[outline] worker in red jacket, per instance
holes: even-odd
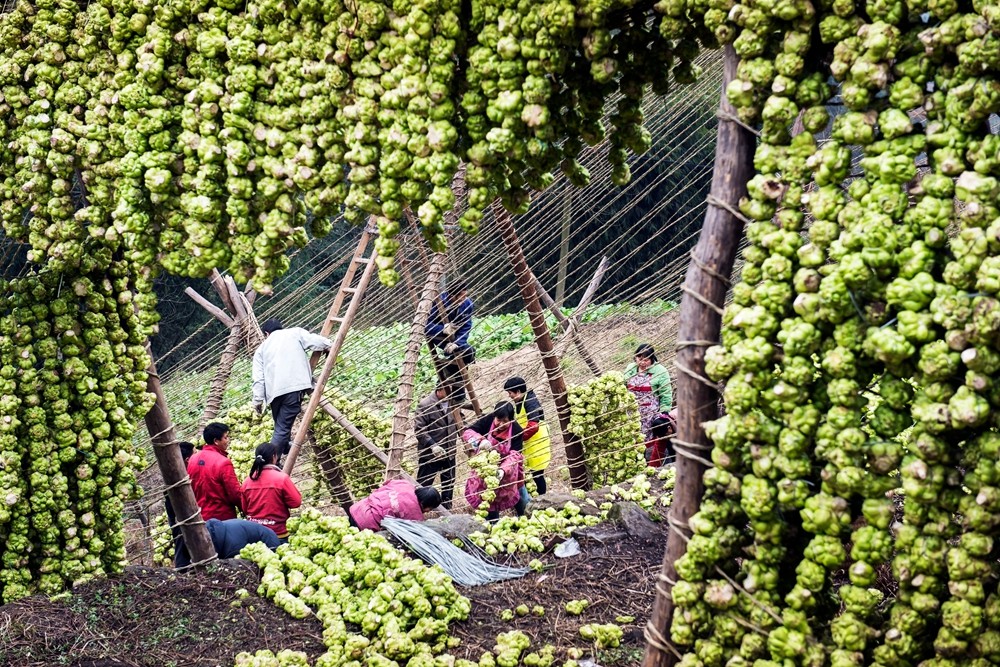
[[[286,525],[291,509],[300,507],[302,503],[302,496],[289,475],[283,472],[277,465],[281,452],[281,445],[266,441],[256,448],[254,461],[248,477],[241,487],[242,504],[243,510],[249,520],[272,529],[283,543],[287,541],[288,531]]]
[[[237,512],[242,511],[240,485],[235,473],[233,465],[227,454],[229,443],[229,427],[223,423],[214,422],[207,425],[204,430],[205,446],[191,457],[188,463],[187,471],[190,478],[194,494],[202,513],[202,518],[206,521],[211,518],[225,520],[237,518]]]

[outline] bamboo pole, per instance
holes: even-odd
[[[418,357],[425,338],[425,329],[434,297],[438,292],[445,265],[445,255],[441,253],[434,253],[431,259],[428,274],[412,321],[410,334],[401,370],[397,395],[394,409],[392,434],[385,474],[386,480],[399,478],[402,473],[401,466],[404,440],[408,424]]]
[[[148,340],[145,347],[150,357],[150,362],[147,368],[147,391],[155,396],[154,404],[143,418],[151,438],[154,453],[185,544],[191,556],[192,563],[198,565],[215,559],[217,555],[201,514],[181,455],[173,425],[171,421]]]
[[[726,117],[736,114],[723,92],[721,96],[721,108],[711,194],[722,205],[710,205],[686,276],[681,304],[676,363],[677,368],[678,432],[675,447],[707,447],[711,444],[701,424],[718,416],[718,395],[715,387],[704,378],[704,346],[701,341],[718,341],[721,327],[721,310],[729,284],[719,277],[731,274],[743,228],[742,222],[724,207],[736,207],[753,172],[754,135]],[[704,491],[702,475],[707,466],[686,456],[678,456],[676,464],[677,481],[669,519],[672,529],[668,536],[660,580],[657,585],[652,615],[646,629],[647,647],[642,667],[672,667],[679,661],[667,639],[674,609],[671,593],[676,574],[674,564],[686,551],[686,536],[679,531],[697,510]],[[725,46],[723,91],[735,76],[738,59],[732,46]]]
[[[572,486],[576,489],[587,488],[588,476],[582,444],[577,436],[569,430],[570,409],[566,384],[558,358],[554,354],[553,345],[540,300],[532,280],[532,276],[509,213],[498,204],[494,203],[494,213],[526,307],[554,400],[562,434]]]
[[[570,342],[575,342],[579,348],[584,348],[578,331],[582,317],[597,291],[609,264],[607,257],[603,257],[584,294],[573,313],[568,319],[569,324],[565,328],[564,334],[556,345],[556,356],[561,360]],[[592,367],[590,368],[597,375],[601,374]]]

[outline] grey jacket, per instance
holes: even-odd
[[[440,445],[450,452],[455,452],[457,432],[457,427],[450,411],[437,399],[435,392],[431,392],[420,400],[414,423],[416,436],[418,441],[418,451],[428,451],[433,445]]]
[[[269,405],[275,397],[312,388],[313,384],[312,372],[306,352],[312,350],[327,350],[332,344],[329,339],[309,332],[303,328],[281,329],[271,332],[253,355],[252,380],[253,401]]]

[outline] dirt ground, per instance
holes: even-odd
[[[128,567],[122,575],[83,584],[70,595],[54,601],[38,595],[0,607],[0,665],[7,667],[186,667],[231,666],[238,651],[289,648],[317,655],[325,650],[321,640],[322,626],[316,619],[297,620],[254,594],[241,602],[235,592],[243,587],[254,593],[259,575],[255,566],[239,560],[227,560],[203,572],[180,574],[165,568]]]
[[[630,667],[640,663],[645,644],[642,630],[651,614],[656,576],[661,569],[666,533],[661,538],[649,539],[625,538],[603,546],[589,540],[582,543],[583,555],[565,559],[545,558],[545,563],[555,563],[543,572],[529,575],[520,580],[472,588],[463,591],[472,601],[472,615],[468,621],[454,627],[453,633],[462,639],[462,645],[454,651],[455,656],[477,661],[482,653],[491,649],[498,633],[517,629],[532,637],[532,652],[547,644],[557,647],[556,656],[560,661],[567,659],[566,648],[580,647],[602,667]],[[622,645],[615,649],[600,650],[594,656],[588,643],[579,636],[579,627],[589,623],[616,623],[617,616],[632,616],[635,620],[630,623],[619,623],[624,631]],[[530,614],[502,622],[498,615],[505,609],[514,609],[520,604],[544,606],[544,616],[537,617]],[[569,615],[564,608],[567,601],[585,599],[591,603],[580,616]]]
[[[315,619],[296,620],[256,594],[257,569],[240,561],[224,561],[207,572],[184,574],[161,568],[130,567],[122,575],[85,584],[58,601],[36,596],[0,607],[0,666],[9,667],[202,667],[231,665],[236,653],[267,648],[275,651],[286,648],[303,651],[313,658],[324,652],[321,624]],[[635,616],[635,622],[623,625],[625,634],[621,648],[600,651],[594,656],[602,667],[624,667],[639,664],[643,648],[642,628],[651,612],[655,574],[659,571],[665,536],[649,539],[623,538],[605,546],[593,540],[581,541],[583,554],[565,559],[543,556],[550,568],[518,580],[462,590],[473,602],[471,619],[452,626],[452,634],[463,641],[452,655],[476,660],[494,645],[497,633],[518,629],[532,637],[532,651],[550,643],[558,648],[557,657],[564,660],[567,648],[579,647],[591,652],[578,633],[580,625],[593,622],[614,623],[616,616]],[[523,604],[544,606],[544,616],[515,617],[513,621],[500,621],[499,612]],[[564,603],[574,599],[588,599],[591,605],[578,617],[567,615]],[[241,601],[235,591],[247,588],[251,596]],[[516,559],[526,565],[530,555]]]

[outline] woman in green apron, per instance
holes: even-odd
[[[527,389],[525,379],[516,376],[505,380],[504,387],[515,407],[516,419],[523,429],[523,454],[526,468],[531,474],[535,482],[537,495],[546,494],[547,487],[544,471],[551,459],[551,444],[548,430],[544,420],[544,414],[540,403],[534,392]]]

